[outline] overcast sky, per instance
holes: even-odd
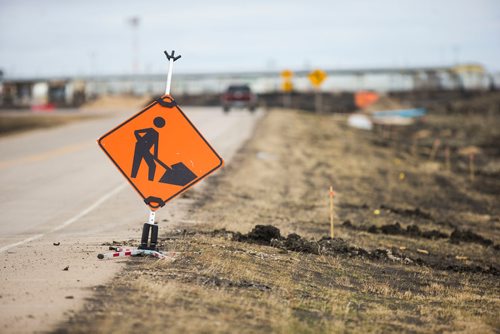
[[[235,1],[219,0],[209,1],[179,0],[175,1],[103,0],[0,0],[0,67],[7,76],[31,76],[118,73],[132,73],[134,68],[134,37],[138,42],[138,72],[160,73],[166,69],[166,61],[161,51],[174,49],[184,57],[176,65],[177,72],[198,72],[329,68],[436,65],[473,61],[482,63],[491,71],[500,71],[500,0],[391,0],[313,1],[272,0]],[[135,16],[141,18],[135,34],[127,19]]]

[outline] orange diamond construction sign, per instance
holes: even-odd
[[[165,95],[150,104],[144,109],[105,134],[98,140],[98,144],[119,170],[152,210],[157,209],[223,165],[223,160],[191,122],[169,95]]]

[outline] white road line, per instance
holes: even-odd
[[[96,201],[88,207],[76,215],[57,226],[52,229],[48,232],[32,236],[23,240],[0,248],[0,253],[4,252],[10,249],[18,246],[41,238],[47,234],[55,232],[60,230],[72,224],[98,207],[110,198],[119,192],[127,186],[127,183],[123,183],[101,197]]]
[[[0,253],[1,253],[15,247],[20,245],[26,243],[36,240],[45,235],[43,234],[40,234],[33,236],[18,242],[0,248]]]

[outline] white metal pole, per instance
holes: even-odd
[[[174,61],[173,57],[169,59],[169,65],[168,69],[167,82],[166,86],[165,95],[170,95],[171,85],[171,83],[173,68]]]

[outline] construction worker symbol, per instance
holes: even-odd
[[[170,96],[166,95],[154,101],[143,110],[108,132],[99,139],[98,143],[106,154],[144,200],[146,204],[155,210],[223,165],[223,161],[220,157],[177,105]]]
[[[175,164],[170,167],[159,159],[159,133],[155,128],[160,129],[164,128],[166,123],[164,118],[158,116],[153,120],[154,128],[139,129],[134,131],[134,135],[136,140],[131,175],[132,178],[136,178],[140,167],[145,165],[148,169],[148,181],[154,181],[157,163],[166,171],[164,173],[158,182],[175,185],[184,186],[198,177],[183,163],[181,162]]]

